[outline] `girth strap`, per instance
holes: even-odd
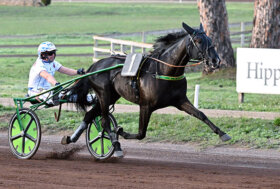
[[[169,76],[154,74],[156,75],[154,75],[156,79],[159,79],[171,81],[176,81],[181,80],[185,78],[185,74],[178,76]]]

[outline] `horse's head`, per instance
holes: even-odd
[[[212,44],[212,40],[206,35],[202,26],[202,24],[200,24],[200,29],[196,30],[187,25],[188,24],[182,23],[183,27],[190,36],[190,40],[187,43],[187,51],[189,54],[190,58],[204,61],[210,68],[214,69],[219,68],[220,60],[220,59],[217,53]]]

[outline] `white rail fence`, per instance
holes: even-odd
[[[151,49],[153,44],[147,43],[146,44],[147,38],[153,38],[175,32],[181,31],[183,29],[172,29],[170,30],[164,30],[154,31],[140,32],[124,34],[120,34],[110,35],[110,37],[93,36],[94,43],[93,52],[94,53],[93,58],[93,62],[99,61],[98,57],[105,57],[106,55],[117,54],[126,54],[136,52],[140,52],[145,53],[147,49]],[[240,23],[234,23],[229,25],[231,41],[234,49],[238,47],[248,47],[250,43],[251,38],[252,22],[242,22]],[[115,39],[111,37],[136,37],[141,38],[142,42],[136,42],[125,40]]]
[[[253,25],[252,22],[240,22],[242,23],[237,23],[229,24],[230,33],[231,43],[240,47],[244,47],[249,46],[251,40],[252,30]]]
[[[136,42],[125,40],[116,39],[98,36],[94,35],[96,36],[93,36],[94,44],[93,51],[94,53],[93,58],[93,62],[95,62],[99,60],[98,57],[101,52],[102,55],[107,54],[121,54],[121,55],[130,53],[139,52],[145,53],[146,49],[151,49],[153,45],[151,44],[139,42]],[[109,44],[110,48],[99,48],[102,47],[108,47]],[[100,41],[102,41],[102,44],[100,44]]]

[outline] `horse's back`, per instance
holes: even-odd
[[[120,64],[124,63],[125,59],[126,58],[122,56],[118,57],[114,56],[110,56],[112,57],[109,57],[101,59],[95,63],[90,67],[90,72],[95,71],[107,68],[114,66],[118,64]]]

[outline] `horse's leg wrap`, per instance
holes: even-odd
[[[79,138],[85,129],[87,129],[88,125],[85,121],[82,121],[82,123],[80,125],[73,134],[70,138],[71,142],[76,142]]]
[[[111,140],[115,150],[114,155],[114,157],[121,158],[125,155],[124,154],[121,148],[121,146],[118,140],[117,139],[116,134],[112,132],[111,131],[110,136]]]

